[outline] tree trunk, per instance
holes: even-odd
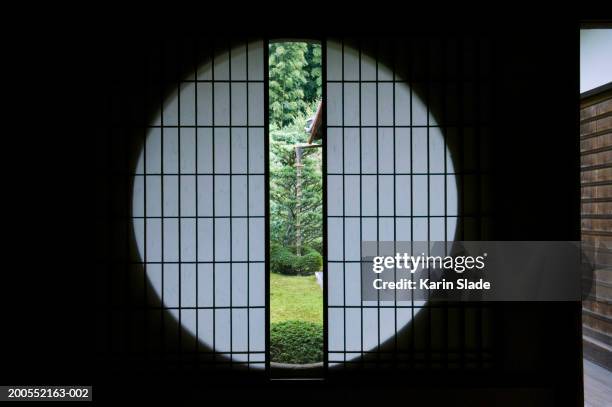
[[[301,248],[302,244],[301,227],[300,214],[301,210],[302,188],[302,167],[303,167],[301,158],[302,154],[302,149],[298,147],[295,148],[296,158],[296,211],[295,215],[296,235],[296,255],[301,257]]]

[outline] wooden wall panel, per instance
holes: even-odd
[[[589,294],[583,303],[583,323],[584,353],[585,357],[610,369],[612,368],[612,88],[608,87],[601,92],[582,98],[580,113],[581,195],[581,219],[582,241],[585,252],[593,261],[596,269],[592,276],[585,276],[585,280],[590,286]]]

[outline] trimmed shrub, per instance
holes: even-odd
[[[293,251],[286,247],[273,243],[271,244],[270,271],[277,273],[288,275],[311,275],[322,269],[322,257],[318,252],[308,247],[304,247],[302,256],[295,255]]]
[[[270,271],[273,272],[283,274],[292,274],[293,264],[294,263],[293,259],[295,256],[289,249],[283,246],[272,243],[270,250]]]
[[[317,252],[313,250],[313,251],[308,252],[299,257],[295,256],[296,263],[295,268],[297,274],[302,275],[307,275],[314,274],[314,272],[321,270],[322,266],[322,256]]]
[[[295,320],[291,320],[270,324],[270,353],[271,361],[279,363],[302,364],[321,362],[323,359],[323,328],[321,324],[310,322]]]

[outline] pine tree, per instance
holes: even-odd
[[[316,148],[304,149],[302,156],[302,198],[298,206],[296,196],[296,164],[295,144],[304,143],[306,135],[302,129],[305,122],[305,116],[299,116],[292,126],[282,129],[274,129],[271,133],[270,171],[271,175],[270,197],[271,205],[271,240],[288,247],[294,247],[296,242],[295,219],[299,215],[301,227],[302,242],[304,246],[318,247],[321,238],[322,212],[321,149]]]
[[[272,43],[269,49],[269,62],[270,144],[270,211],[271,241],[287,247],[296,247],[296,220],[299,216],[302,244],[321,251],[322,217],[321,151],[317,148],[304,149],[302,157],[301,184],[301,200],[298,206],[296,189],[297,183],[295,145],[306,142],[308,136],[304,130],[306,119],[314,113],[321,96],[321,46],[316,44],[296,43]]]

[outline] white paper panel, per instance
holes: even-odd
[[[326,143],[327,165],[327,225],[328,319],[329,359],[331,363],[355,359],[364,351],[370,351],[394,336],[396,327],[400,329],[410,321],[417,304],[410,301],[384,301],[384,305],[392,305],[405,308],[379,308],[376,301],[362,302],[360,287],[360,241],[444,240],[447,233],[453,238],[456,225],[457,193],[452,160],[447,158],[444,136],[425,104],[404,78],[395,75],[392,69],[377,61],[373,56],[337,41],[327,41],[327,136]],[[372,308],[348,308],[363,305]]]
[[[202,348],[213,348],[236,361],[257,362],[252,367],[263,368],[265,332],[265,245],[265,203],[264,80],[264,42],[239,43],[232,49],[218,50],[213,63],[207,61],[176,85],[176,90],[170,93],[152,121],[135,170],[133,194],[133,224],[140,260],[144,265],[151,289],[148,295],[148,304],[169,308],[169,314],[181,322],[186,332],[197,337]],[[260,352],[239,355],[231,352]]]

